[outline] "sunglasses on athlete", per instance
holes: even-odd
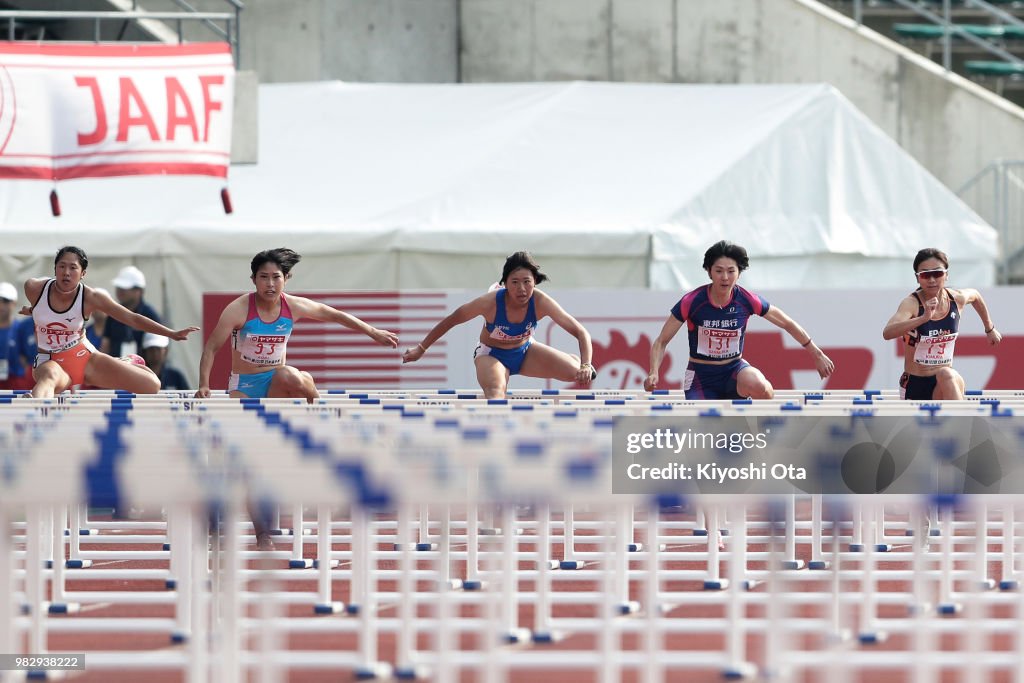
[[[916,272],[916,276],[921,279],[936,279],[940,278],[947,273],[946,269],[941,268],[937,269],[933,269],[918,271]]]

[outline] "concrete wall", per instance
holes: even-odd
[[[831,83],[944,183],[955,191],[974,173],[998,157],[1024,158],[1024,111],[953,73],[949,74],[925,58],[854,23],[850,19],[810,0],[498,0],[461,0],[462,77],[466,82],[579,79],[714,83]]]

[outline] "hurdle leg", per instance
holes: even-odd
[[[364,607],[366,603],[364,565],[364,555],[367,551],[367,540],[363,535],[363,527],[356,522],[357,506],[353,503],[350,507],[350,521],[351,527],[350,542],[351,572],[349,601],[346,610],[350,614],[359,614]]]
[[[750,679],[756,674],[756,665],[746,660],[746,633],[744,609],[745,596],[744,579],[746,570],[747,528],[747,511],[745,506],[736,503],[732,516],[733,522],[730,535],[730,553],[728,567],[730,578],[726,600],[726,616],[725,651],[726,664],[722,674],[726,679]]]
[[[618,597],[618,610],[621,615],[633,614],[639,611],[639,603],[630,600],[629,563],[629,555],[631,544],[624,541],[633,538],[633,507],[631,503],[620,503],[617,507],[617,517],[614,536],[615,546],[614,578]]]
[[[534,610],[534,628],[532,638],[534,643],[551,643],[558,639],[558,635],[551,628],[551,578],[550,509],[547,503],[540,503],[535,506],[538,527],[537,540],[537,568],[536,591],[537,597]]]
[[[85,505],[79,504],[70,506],[69,541],[68,559],[66,565],[67,568],[87,568],[92,566],[93,560],[81,560],[81,535],[90,535],[91,530],[83,527],[83,519],[87,517],[87,509]]]
[[[9,519],[8,509],[0,503],[0,652],[7,653],[15,653],[15,635],[16,631],[15,622],[16,607],[14,595],[14,547]]]
[[[785,495],[785,555],[780,565],[781,569],[794,570],[798,570],[804,568],[804,561],[796,558],[796,531],[795,520],[796,494]]]
[[[564,509],[563,526],[563,559],[559,568],[566,570],[581,569],[585,566],[585,562],[573,559],[576,553],[575,546],[575,534],[574,511],[572,503],[567,503]]]
[[[999,586],[1001,590],[1016,590],[1019,585],[1016,578],[1015,557],[1016,542],[1015,523],[1015,505],[1011,502],[1006,502],[1003,507],[1002,546],[1002,575]]]
[[[427,677],[430,672],[416,664],[416,582],[413,575],[414,565],[412,558],[413,545],[410,541],[410,512],[408,503],[399,503],[396,547],[401,550],[398,592],[400,622],[398,627],[395,676],[400,679],[407,680]]]
[[[849,549],[852,552],[858,552],[862,551],[864,546],[863,541],[863,530],[862,526],[863,514],[863,505],[859,502],[855,502],[852,508],[852,537]]]
[[[452,589],[459,589],[463,585],[461,580],[453,578],[451,554],[451,506],[447,504],[441,506],[440,535],[436,545],[439,550],[439,580]]]
[[[988,562],[989,558],[988,541],[988,505],[982,500],[977,500],[974,505],[976,514],[975,531],[975,553],[976,589],[983,591],[992,590],[996,585],[995,580],[988,577]]]
[[[243,679],[241,667],[241,636],[240,627],[242,586],[240,579],[240,545],[239,524],[236,511],[239,507],[228,501],[224,510],[224,522],[222,526],[223,544],[218,560],[223,561],[220,588],[219,620],[218,629],[220,636],[220,650],[218,660],[221,665],[218,680],[227,683],[238,683]]]
[[[863,644],[877,644],[885,641],[887,637],[886,632],[877,628],[877,604],[875,571],[876,567],[876,546],[872,543],[867,543],[864,548],[865,554],[862,561],[862,595],[859,632],[858,639]],[[870,502],[862,506],[861,511],[863,524],[869,528],[875,523],[875,508]]]
[[[51,598],[48,610],[50,614],[66,614],[79,612],[80,607],[79,603],[68,603],[65,598],[65,588],[64,529],[64,523],[67,516],[67,506],[57,506],[50,509],[52,537],[53,557],[51,580]]]
[[[32,653],[46,653],[45,608],[43,602],[44,593],[42,533],[43,521],[43,511],[39,504],[33,503],[26,506],[26,532],[25,576],[24,580],[26,601],[31,619],[29,628],[28,651]]]
[[[807,567],[812,570],[823,570],[828,569],[829,563],[823,559],[822,550],[823,522],[823,498],[821,494],[813,494],[811,497],[812,508],[811,517],[811,559]],[[833,528],[833,537],[836,533],[835,528]]]
[[[940,594],[937,608],[939,613],[948,615],[959,613],[963,606],[954,600],[953,589],[953,579],[954,561],[952,555],[954,549],[953,532],[954,510],[952,505],[944,508],[940,513],[940,525],[942,536],[942,555],[940,575]]]
[[[318,599],[314,607],[314,614],[335,614],[344,611],[344,603],[332,601],[332,591],[331,570],[337,563],[332,559],[331,524],[331,507],[327,505],[319,505],[317,509],[317,555],[318,587]]]
[[[602,620],[599,644],[601,649],[599,683],[621,683],[620,636],[617,619],[622,615],[623,602],[618,593],[620,588],[616,569],[620,555],[624,557],[626,544],[618,536],[621,525],[612,521],[613,517],[619,517],[621,503],[618,507],[602,510],[602,534],[601,545],[603,552],[602,591],[605,596],[602,607]]]
[[[663,640],[660,628],[662,613],[662,605],[659,598],[660,586],[660,554],[661,546],[658,541],[658,529],[660,518],[660,506],[655,502],[647,507],[646,538],[648,549],[646,566],[645,599],[646,606],[645,637],[646,660],[643,669],[643,683],[659,683],[664,680],[664,669],[659,658],[663,648]]]
[[[421,504],[419,518],[419,535],[416,547],[417,550],[426,551],[435,550],[438,546],[430,540],[429,523],[430,510],[428,504]]]
[[[518,627],[518,559],[517,554],[518,546],[514,504],[503,504],[501,508],[502,527],[503,531],[502,582],[501,586],[502,594],[502,637],[505,643],[518,643],[523,642],[528,638],[529,630]]]
[[[289,568],[296,569],[303,569],[313,567],[313,561],[304,557],[304,524],[303,517],[304,513],[302,504],[296,504],[293,506],[292,519],[292,551],[291,558],[289,562]]]
[[[376,578],[375,543],[370,532],[370,512],[361,505],[353,504],[351,513],[352,539],[359,539],[359,553],[353,552],[352,566],[353,577],[358,571],[362,593],[359,612],[360,624],[359,641],[362,664],[356,670],[356,678],[361,680],[391,678],[391,668],[388,664],[378,661],[378,608],[375,595],[376,587]],[[329,508],[326,512],[329,520]]]
[[[720,570],[720,550],[719,543],[709,534],[707,545],[707,576],[703,584],[704,590],[722,590],[728,587],[728,580],[721,577]],[[717,536],[719,508],[712,504],[706,512],[709,529],[714,529]]]
[[[478,515],[479,511],[474,490],[468,497],[468,503],[466,507],[466,563],[465,578],[462,585],[464,590],[478,590],[483,586],[479,576],[479,538]]]
[[[176,590],[176,629],[171,635],[171,643],[182,643],[191,637],[193,599],[192,594],[194,589],[192,559],[197,541],[193,540],[194,525],[187,509],[176,506],[169,511],[169,515],[173,521],[171,547],[171,577],[167,583],[173,582],[173,586],[167,586]],[[201,554],[205,556],[208,551],[204,546]],[[206,542],[205,537],[197,542]]]
[[[189,514],[189,523],[191,530],[190,578],[191,622],[187,676],[187,683],[206,683],[209,679],[209,611],[210,553],[208,548],[210,533],[206,508],[197,505]]]

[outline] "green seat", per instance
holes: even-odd
[[[944,35],[945,31],[942,26],[930,23],[893,23],[893,31],[898,35],[909,38],[928,40],[940,40]],[[1024,37],[1024,33],[1015,27],[1008,27],[1000,25],[956,24],[957,28],[980,38],[993,39],[1008,37],[1018,38]],[[1009,36],[1009,29],[1014,29],[1015,35]],[[954,37],[958,37],[955,32],[951,32]]]
[[[1013,76],[1024,75],[1024,64],[1017,64],[1001,61],[977,60],[969,60],[964,63],[964,68],[971,74],[1000,77],[1009,77]]]

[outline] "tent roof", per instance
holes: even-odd
[[[905,259],[925,245],[955,250],[957,262],[994,260],[997,233],[829,85],[687,85],[578,82],[476,85],[397,85],[320,83],[260,85],[260,160],[257,165],[232,167],[230,183],[236,213],[225,217],[217,197],[221,180],[147,177],[68,181],[59,185],[65,216],[55,220],[48,215],[47,182],[4,182],[0,188],[0,219],[8,253],[52,252],[42,235],[88,232],[93,249],[112,254],[198,246],[249,253],[265,247],[269,235],[314,235],[321,247],[443,251],[504,252],[527,237],[541,238],[552,252],[649,256],[664,263],[702,250],[722,237],[745,245],[754,258],[833,254]]]

